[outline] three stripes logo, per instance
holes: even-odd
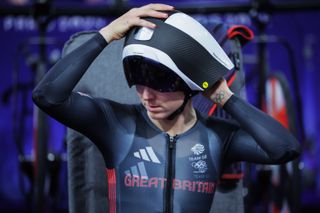
[[[133,153],[134,157],[141,159],[148,162],[156,163],[157,164],[161,164],[158,158],[152,148],[152,147],[149,146],[143,149],[139,149],[139,151]],[[143,161],[142,161],[135,165],[130,167],[130,169],[126,170],[125,173],[126,175],[133,176],[142,177],[140,178],[148,179],[148,176],[146,170],[145,165]]]
[[[139,162],[137,165],[133,166],[130,167],[130,169],[125,171],[125,173],[127,176],[131,176],[140,177],[144,179],[148,179],[148,177],[144,163],[145,162]]]
[[[144,149],[139,149],[139,151],[135,152],[134,151],[134,155],[136,158],[143,159],[143,160],[155,163],[160,164],[160,162],[156,155],[155,154],[152,148],[152,147],[149,146]]]

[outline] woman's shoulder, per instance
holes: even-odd
[[[95,100],[99,106],[103,108],[105,110],[111,110],[114,112],[126,112],[130,113],[139,111],[139,104],[131,104],[123,103],[119,102],[104,98],[95,98]]]
[[[200,113],[197,113],[197,114],[199,121],[203,123],[207,128],[217,130],[224,130],[233,131],[239,129],[239,124],[235,121],[233,119],[227,118],[222,118],[215,116],[208,116],[204,114]]]

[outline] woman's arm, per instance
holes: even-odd
[[[257,163],[276,164],[284,163],[295,159],[300,153],[300,145],[294,136],[278,122],[270,116],[241,99],[232,94],[232,93],[227,86],[225,80],[223,80],[218,87],[209,97],[214,101],[222,106],[224,110],[230,114],[240,125],[240,129],[234,134],[227,150],[227,159],[233,161],[248,161]]]
[[[141,18],[147,16],[160,18],[168,15],[157,10],[165,11],[174,9],[170,6],[161,4],[151,4],[138,8],[132,9],[102,29],[91,39],[57,62],[48,72],[36,87],[33,92],[33,99],[35,104],[44,111],[62,123],[83,133],[98,131],[96,127],[102,125],[104,114],[96,100],[86,95],[79,93],[73,93],[72,91],[93,61],[101,52],[107,44],[124,36],[128,30],[134,26],[155,27],[153,24]]]
[[[85,73],[87,69],[91,64],[93,60],[97,57],[107,44],[105,40],[98,32],[95,36],[57,62],[46,74],[42,80],[38,84],[33,91],[33,101],[37,106],[48,114],[64,124],[79,131],[86,130],[91,130],[86,128],[97,121],[101,120],[103,114],[100,108],[93,99],[80,93],[76,93],[72,92],[73,89]]]
[[[233,161],[246,161],[258,163],[273,164],[281,164],[295,159],[300,153],[300,145],[294,136],[278,122],[270,116],[254,107],[243,100],[233,95],[225,104],[224,108],[240,125],[241,129],[236,132],[233,137],[227,152],[228,153],[227,158]]]

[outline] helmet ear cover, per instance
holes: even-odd
[[[125,74],[129,87],[136,85],[141,85],[149,87],[157,91],[162,92],[172,92],[181,91],[186,92],[190,90],[186,83],[175,73],[170,69],[164,65],[153,60],[140,56],[135,55],[133,56],[129,56],[124,58],[123,62]]]

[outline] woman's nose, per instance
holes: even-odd
[[[137,90],[142,99],[153,99],[155,96],[154,90],[146,86],[137,85]]]

